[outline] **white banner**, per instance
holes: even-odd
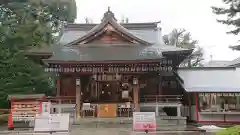
[[[133,112],[133,130],[136,131],[156,131],[156,119],[155,112]]]

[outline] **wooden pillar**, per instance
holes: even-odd
[[[159,108],[158,104],[156,104],[155,111],[155,115],[158,116],[159,116]]]
[[[76,118],[79,119],[80,119],[81,115],[81,82],[80,78],[77,78],[76,81]]]
[[[135,112],[140,112],[139,97],[139,93],[140,89],[138,81],[138,78],[133,78],[133,94],[134,104]]]
[[[61,92],[60,89],[60,78],[59,74],[56,74],[57,82],[56,96],[59,97]]]

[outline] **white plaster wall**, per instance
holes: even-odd
[[[178,72],[179,76],[184,80],[184,84],[183,85],[186,90],[186,91],[191,92],[200,92],[198,91],[205,92],[222,92],[220,91],[229,92],[240,92],[240,81],[239,83],[240,77],[240,68],[228,68],[224,69],[218,68],[198,68],[194,69],[179,69]]]
[[[217,114],[203,114],[199,113],[199,121],[224,121],[224,115],[220,114],[219,115]]]
[[[239,122],[240,120],[240,114],[225,114],[225,117],[224,114],[201,114],[199,111],[199,121],[218,121],[225,122],[223,121],[228,122],[226,121],[233,122]]]
[[[226,121],[235,122],[235,121],[238,122],[240,121],[240,114],[228,114],[224,117],[226,117]]]

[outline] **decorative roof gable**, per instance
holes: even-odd
[[[137,37],[131,33],[125,28],[119,24],[114,16],[114,14],[108,8],[108,11],[104,13],[104,16],[101,23],[97,25],[88,32],[83,36],[67,44],[68,45],[75,45],[91,43],[95,43],[97,42],[110,44],[123,43],[128,43],[144,45],[152,45],[152,43],[150,43],[144,40]]]

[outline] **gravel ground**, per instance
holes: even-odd
[[[52,133],[52,135],[215,135],[215,133],[207,133],[195,132],[175,131],[161,131],[145,133],[141,132],[133,132],[132,129],[128,128],[77,128],[73,127],[70,133]],[[29,130],[21,131],[17,132],[17,130],[10,132],[6,131],[6,129],[1,131],[0,130],[0,135],[29,135],[33,134],[40,135],[50,135],[50,133],[33,133],[33,132]]]

